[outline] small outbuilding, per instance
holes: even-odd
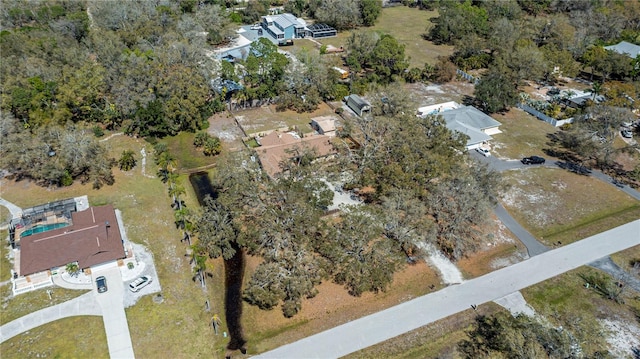
[[[359,116],[363,116],[363,113],[371,111],[371,104],[360,96],[356,94],[352,94],[347,96],[343,99],[347,106],[354,112]]]
[[[333,116],[322,116],[320,117],[316,117],[311,119],[311,127],[315,130],[320,134],[332,137],[335,136],[336,126],[336,118]]]

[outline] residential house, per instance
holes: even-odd
[[[336,123],[337,119],[333,116],[322,116],[320,117],[316,117],[311,119],[311,127],[319,133],[319,134],[324,135],[331,137],[335,136],[336,127]]]
[[[606,50],[613,51],[620,54],[625,54],[633,59],[637,58],[640,53],[640,46],[624,41],[617,43],[619,44],[604,47]]]
[[[296,133],[281,133],[275,131],[262,138],[255,138],[261,146],[255,149],[261,165],[264,171],[272,178],[276,178],[282,171],[280,164],[284,161],[292,157],[297,150],[310,149],[314,150],[317,157],[326,157],[336,152],[330,141],[331,137],[323,135],[314,135],[301,138]]]
[[[362,116],[364,112],[369,112],[371,109],[371,104],[360,96],[356,94],[352,94],[345,97],[343,100],[349,108],[359,116]]]
[[[492,139],[491,135],[501,133],[498,127],[502,124],[474,107],[470,106],[457,106],[446,106],[454,108],[447,110],[442,110],[438,112],[425,114],[419,117],[424,117],[429,114],[436,114],[440,116],[445,120],[448,129],[464,134],[468,136],[466,148],[470,150],[480,147]],[[445,107],[443,103],[439,105],[434,105],[436,108]]]
[[[260,23],[261,27],[274,39],[278,41],[305,37],[306,33],[306,23],[302,18],[297,18],[293,15],[289,13],[282,14],[263,16]]]
[[[123,242],[114,208],[110,204],[105,206],[91,207],[85,210],[71,213],[71,220],[69,224],[63,227],[37,233],[33,231],[26,235],[24,231],[19,240],[19,276],[25,276],[54,269],[65,266],[70,263],[77,263],[80,270],[126,258]]]

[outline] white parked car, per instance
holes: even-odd
[[[261,25],[258,23],[253,25],[249,28],[252,30],[257,30],[261,29]]]
[[[151,283],[152,281],[151,277],[147,276],[141,276],[129,284],[129,289],[133,292],[137,292],[147,285]]]
[[[489,149],[481,147],[477,147],[479,148],[475,148],[477,149],[475,150],[484,156],[487,157],[491,156]]]

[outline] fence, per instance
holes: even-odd
[[[456,74],[459,76],[476,85],[479,83],[479,78],[477,78],[459,69],[456,69]]]
[[[544,114],[531,107],[521,103],[518,103],[517,107],[534,116],[541,120],[550,124],[554,126],[554,127],[558,127],[568,123],[572,123],[573,118],[562,120],[558,120]]]

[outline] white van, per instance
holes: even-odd
[[[129,289],[133,292],[137,292],[144,287],[152,282],[152,281],[151,277],[145,276],[141,276],[129,284]]]

